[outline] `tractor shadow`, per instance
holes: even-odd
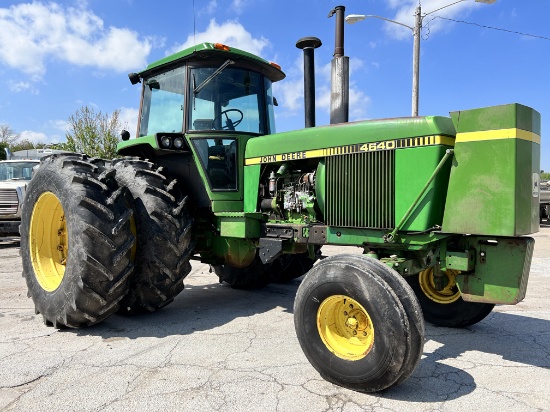
[[[484,321],[464,329],[455,329],[426,325],[426,343],[423,357],[413,375],[400,386],[381,394],[383,398],[416,402],[441,402],[459,398],[474,391],[477,387],[474,377],[465,370],[475,367],[490,367],[496,370],[521,364],[550,370],[550,321],[514,314],[493,311]],[[495,380],[494,386],[498,386]]]
[[[441,402],[459,398],[474,391],[477,386],[474,377],[466,370],[478,365],[504,365],[512,362],[544,368],[550,368],[550,321],[508,313],[494,312],[482,322],[464,329],[439,328],[426,324],[426,343],[423,357],[412,376],[400,386],[374,395],[382,398],[415,402]],[[292,315],[294,299],[301,277],[286,284],[271,284],[261,289],[245,290],[233,289],[226,284],[212,283],[216,278],[213,273],[206,283],[203,276],[199,282],[193,282],[167,307],[155,313],[130,317],[115,315],[96,326],[79,330],[65,330],[64,333],[86,336],[99,336],[106,340],[135,339],[146,337],[164,338],[170,336],[182,336],[211,330],[228,324],[240,318],[245,318],[275,310]],[[291,317],[285,317],[284,321],[292,322]]]
[[[188,335],[196,332],[207,331],[226,325],[239,318],[246,318],[276,309],[283,312],[292,313],[294,298],[301,280],[294,280],[285,284],[271,284],[265,287],[257,289],[233,289],[227,284],[217,282],[217,276],[212,273],[208,278],[200,275],[199,282],[195,281],[192,273],[189,277],[184,290],[168,306],[156,312],[147,314],[131,316],[113,315],[105,321],[97,325],[81,330],[65,330],[69,333],[100,336],[105,339],[122,337],[132,339],[136,339],[144,337],[153,337],[160,338],[177,335]]]

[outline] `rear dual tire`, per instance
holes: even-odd
[[[134,241],[130,226],[132,212],[127,207],[125,189],[117,188],[113,173],[104,161],[77,154],[52,155],[43,160],[28,186],[23,206],[21,228],[21,252],[24,277],[37,314],[42,314],[45,323],[60,328],[65,326],[74,328],[94,324],[103,320],[119,309],[120,302],[127,293],[134,266],[131,260],[131,251]]]
[[[116,180],[120,186],[128,188],[132,198],[131,205],[134,212],[134,228],[137,238],[137,242],[134,256],[135,270],[128,295],[124,299],[121,305],[121,314],[131,314],[153,312],[169,304],[184,288],[183,279],[192,271],[189,261],[193,246],[191,239],[191,220],[187,211],[186,198],[181,192],[175,180],[168,179],[163,173],[162,168],[149,161],[136,158],[124,158],[113,161],[113,166],[116,171]]]

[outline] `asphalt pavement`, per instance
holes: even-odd
[[[275,284],[253,291],[236,290],[219,283],[207,265],[193,262],[193,269],[186,281],[186,288],[169,306],[154,314],[126,317],[114,315],[99,325],[79,330],[58,330],[44,325],[40,315],[36,315],[21,274],[21,261],[17,240],[0,241],[0,410],[13,411],[374,411],[550,411],[550,229],[546,224],[536,236],[535,252],[526,299],[516,306],[499,306],[482,322],[464,329],[439,328],[428,325],[423,358],[413,375],[399,387],[377,394],[363,394],[338,387],[323,380],[303,355],[294,332],[293,301],[300,279],[284,285]],[[336,254],[345,250],[325,246],[323,254]]]

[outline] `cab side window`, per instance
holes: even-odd
[[[227,190],[237,190],[237,170],[236,166],[237,160],[237,141],[234,139],[204,139],[193,139],[193,143],[202,163],[211,187],[212,191]]]

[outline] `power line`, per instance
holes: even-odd
[[[509,33],[532,37],[550,41],[550,38],[542,36],[525,33],[520,32],[506,29],[489,26],[469,22],[461,20],[457,20],[449,18],[438,16],[434,16],[432,20],[438,18],[455,22],[460,23],[477,26],[483,28],[507,32]]]

